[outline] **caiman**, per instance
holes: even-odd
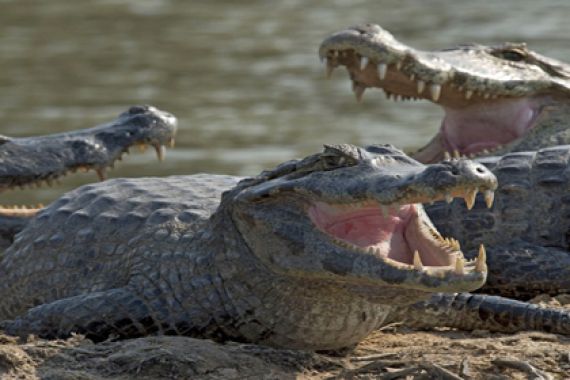
[[[431,219],[440,230],[460,241],[468,257],[476,255],[478,244],[484,241],[490,251],[488,280],[482,291],[526,300],[544,292],[551,295],[570,292],[570,225],[569,170],[570,146],[556,145],[570,142],[570,65],[540,55],[520,43],[506,43],[496,46],[470,44],[433,52],[420,51],[398,42],[391,34],[376,25],[368,24],[338,32],[325,39],[318,52],[326,62],[328,75],[338,65],[345,65],[354,83],[353,87],[358,99],[366,87],[380,87],[392,98],[418,98],[427,99],[443,107],[445,114],[440,130],[428,145],[415,154],[415,158],[425,162],[438,161],[447,154],[476,156],[517,152],[495,157],[478,159],[498,176],[499,186],[494,207],[487,210],[483,197],[476,201],[474,212],[469,212],[464,202],[441,203],[425,208]]]
[[[475,290],[484,283],[487,271],[484,246],[475,260],[465,260],[455,240],[443,238],[427,217],[421,203],[480,192],[491,198],[497,184],[495,176],[481,164],[458,158],[425,167],[391,146],[371,146],[365,149],[349,145],[326,146],[323,152],[285,163],[252,178],[202,174],[161,178],[118,179],[87,185],[66,194],[36,215],[5,252],[0,265],[0,326],[9,334],[33,334],[49,338],[82,333],[95,340],[116,337],[131,337],[154,333],[185,335],[220,340],[232,339],[280,347],[317,350],[336,349],[353,345],[379,326],[394,320],[406,322],[413,326],[445,326],[506,331],[534,329],[570,334],[570,314],[497,297],[452,293]],[[436,292],[447,292],[421,304],[409,305],[427,299]]]
[[[424,51],[415,49],[396,40],[389,32],[374,24],[368,24],[350,28],[330,35],[321,44],[319,54],[326,66],[328,77],[336,66],[345,66],[349,73],[357,99],[361,99],[366,88],[382,88],[391,99],[426,99],[442,107],[445,114],[438,133],[429,143],[412,156],[423,163],[440,161],[447,152],[472,157],[491,154],[498,155],[510,152],[534,150],[549,146],[570,144],[570,65],[534,52],[523,43],[505,43],[494,46],[467,44],[438,51]]]
[[[164,157],[166,145],[173,145],[176,131],[176,118],[172,115],[151,106],[133,106],[109,123],[91,128],[50,135],[18,138],[0,136],[0,192],[16,188],[35,187],[45,184],[50,186],[56,181],[70,172],[95,170],[100,180],[106,179],[106,169],[113,166],[132,146],[138,145],[142,147],[152,145],[161,161]],[[22,229],[29,217],[37,212],[39,208],[20,206],[10,206],[2,205],[0,209],[0,249],[10,244],[14,233]]]

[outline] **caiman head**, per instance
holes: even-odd
[[[45,183],[49,184],[71,172],[95,170],[102,181],[105,177],[105,170],[109,167],[134,145],[150,145],[154,146],[160,159],[164,156],[164,145],[173,143],[176,130],[176,119],[173,115],[150,106],[133,106],[109,123],[92,128],[51,135],[19,138],[0,137],[0,191],[27,186],[39,186]]]
[[[468,207],[472,207],[476,194],[481,190],[490,206],[497,184],[495,176],[482,165],[468,160],[454,159],[426,166],[410,158],[394,147],[387,145],[362,148],[351,145],[329,145],[322,153],[311,155],[301,160],[287,162],[255,178],[243,180],[237,187],[224,194],[221,207],[229,206],[231,217],[249,249],[273,273],[304,281],[326,281],[351,290],[379,303],[413,302],[435,292],[471,291],[480,287],[485,281],[487,271],[483,247],[479,257],[471,261],[465,261],[458,242],[441,236],[424,211],[422,203],[457,197],[464,197]]]
[[[523,43],[506,43],[494,46],[472,44],[439,51],[420,51],[399,42],[388,32],[377,25],[367,24],[334,33],[322,42],[318,53],[326,66],[328,77],[336,66],[345,66],[349,72],[357,100],[361,99],[366,88],[373,87],[383,88],[388,98],[396,100],[426,99],[441,106],[445,113],[439,132],[430,142],[415,154],[414,158],[426,163],[442,160],[447,152],[472,157],[491,153],[500,154],[510,151],[535,150],[543,147],[570,143],[570,65],[541,55],[531,50]]]
[[[100,180],[106,179],[106,170],[110,167],[134,146],[144,148],[148,145],[153,146],[160,161],[164,158],[166,144],[173,146],[177,125],[176,117],[151,106],[133,106],[109,123],[91,128],[56,134],[41,136],[18,138],[0,136],[0,192],[7,190],[39,187],[43,185],[51,186],[62,177],[78,171],[86,172],[92,170],[96,172]],[[11,206],[1,205],[0,210],[0,229],[3,228],[3,216],[21,215],[27,217],[36,213],[39,208],[24,206]]]

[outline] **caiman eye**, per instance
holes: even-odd
[[[517,51],[511,50],[507,50],[505,51],[499,52],[496,56],[503,59],[516,62],[525,60],[525,55]]]
[[[356,161],[351,157],[340,155],[323,155],[321,158],[323,165],[325,169],[333,169],[346,166],[351,166],[356,164]]]

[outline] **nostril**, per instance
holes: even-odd
[[[479,166],[477,168],[476,166],[476,171],[481,174],[482,174],[486,171],[485,170],[483,167]]]

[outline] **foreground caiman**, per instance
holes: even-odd
[[[154,147],[159,159],[163,159],[166,145],[173,146],[176,129],[176,118],[172,115],[151,106],[132,106],[111,122],[91,128],[50,135],[19,138],[0,136],[0,192],[16,188],[35,187],[44,184],[51,186],[53,182],[71,172],[95,170],[100,180],[106,179],[106,169],[113,166],[116,160],[120,160],[123,154],[127,153],[130,147],[137,145],[142,146],[150,145]],[[25,207],[0,205],[0,250],[9,245],[15,232],[21,230],[31,215],[35,214],[40,209]]]
[[[523,43],[506,43],[495,46],[468,44],[437,51],[420,51],[398,41],[388,32],[373,23],[350,28],[333,34],[322,42],[318,53],[326,66],[328,76],[336,66],[345,66],[350,74],[357,99],[361,98],[366,88],[376,87],[381,88],[393,99],[427,99],[441,106],[445,113],[439,132],[429,143],[415,154],[414,158],[422,162],[435,162],[443,159],[446,152],[472,157],[492,153],[496,155],[517,151],[534,150],[549,146],[570,144],[570,65],[534,52]]]
[[[120,179],[84,186],[63,196],[40,212],[17,237],[0,262],[0,324],[7,333],[56,337],[79,331],[96,340],[110,336],[129,337],[152,333],[175,334],[253,342],[282,347],[309,349],[335,349],[355,344],[377,327],[396,319],[417,326],[447,326],[507,331],[534,329],[570,334],[570,314],[500,298],[466,294],[437,295],[431,301],[408,308],[408,304],[428,298],[435,292],[471,291],[481,286],[486,278],[485,252],[482,246],[476,260],[466,261],[453,239],[444,239],[428,219],[420,203],[481,192],[490,197],[497,185],[495,177],[481,165],[461,158],[426,167],[391,146],[373,146],[363,149],[349,145],[327,146],[323,152],[285,163],[254,178],[242,179],[228,176],[203,174],[163,178]]]

